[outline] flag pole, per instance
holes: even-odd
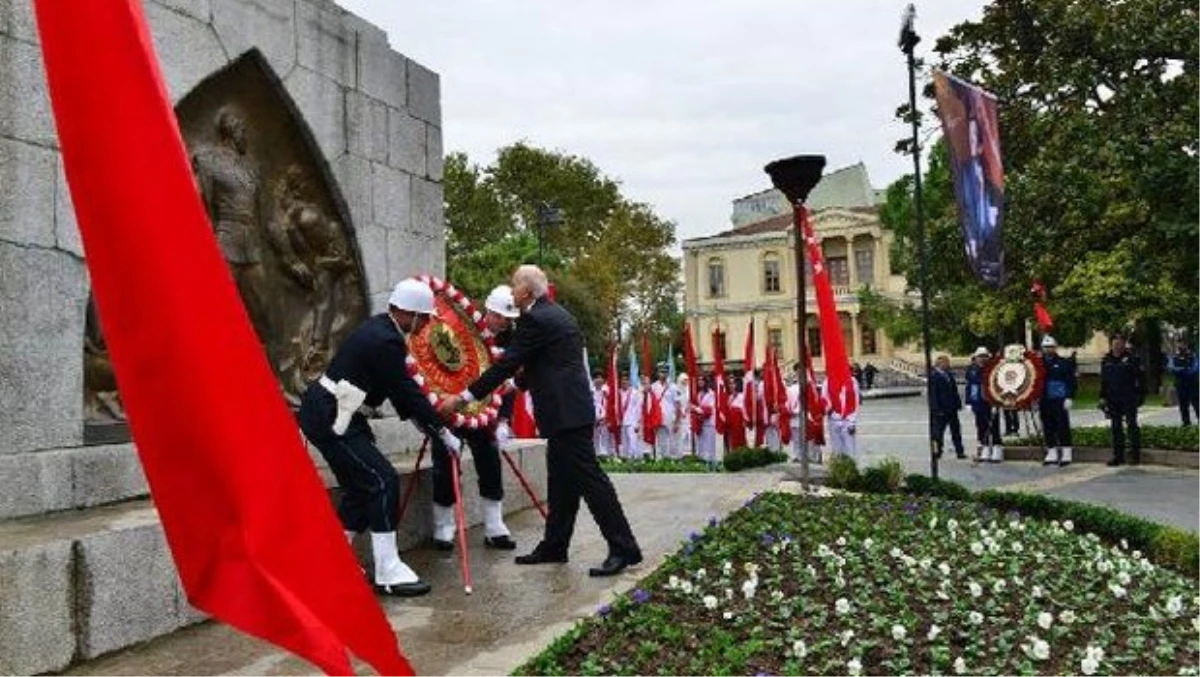
[[[933,408],[932,389],[929,381],[932,368],[928,295],[928,252],[925,229],[920,160],[919,126],[917,111],[915,77],[916,67],[914,50],[921,37],[914,31],[915,7],[910,3],[903,14],[899,46],[906,55],[908,68],[910,115],[912,131],[912,151],[914,170],[914,196],[918,251],[920,267],[920,283],[922,338],[924,354],[928,416],[931,478],[938,479],[938,445],[933,438]]]

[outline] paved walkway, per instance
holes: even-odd
[[[675,550],[690,531],[703,527],[711,515],[723,515],[740,506],[752,493],[778,486],[785,473],[779,468],[729,475],[612,475],[648,561],[614,579],[590,579],[585,571],[604,557],[605,547],[585,507],[581,512],[569,564],[519,568],[511,562],[511,554],[471,547],[475,594],[463,595],[456,556],[423,549],[406,555],[409,562],[435,585],[432,595],[414,600],[384,600],[384,607],[410,659],[419,674],[506,674],[584,616],[626,590]],[[1166,523],[1196,529],[1200,503],[1196,471],[1146,467],[1113,469],[1098,465],[1076,464],[1067,469],[1043,468],[1040,464],[1012,462],[978,466],[950,459],[943,461],[940,475],[974,488],[1001,486],[1110,505]],[[315,674],[311,665],[216,623],[208,623],[78,666],[68,674],[91,675],[142,674],[244,674],[277,675]],[[870,401],[862,410],[861,443],[867,463],[888,456],[898,457],[910,472],[929,473],[922,399]],[[523,553],[537,541],[543,524],[535,511],[526,511],[508,521]],[[963,416],[964,432],[969,440],[974,434]],[[479,544],[483,534],[471,532],[471,544]]]

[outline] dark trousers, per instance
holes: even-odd
[[[630,527],[611,481],[600,467],[595,454],[592,426],[584,426],[549,436],[547,449],[548,497],[549,510],[542,543],[538,545],[538,551],[552,555],[567,555],[582,497],[608,544],[609,554],[629,557],[640,556],[641,552]]]
[[[454,432],[470,447],[476,469],[480,496],[487,499],[503,500],[503,494],[500,459],[500,452],[495,443],[490,429],[462,429]],[[444,506],[451,506],[455,504],[452,469],[448,451],[440,441],[435,444],[431,440],[432,448],[432,478],[435,503]]]
[[[1134,405],[1129,407],[1115,407],[1109,409],[1113,448],[1113,459],[1120,461],[1125,461],[1125,428],[1128,428],[1131,459],[1135,463],[1140,462],[1140,428],[1137,418],[1137,409]]]
[[[1063,400],[1053,399],[1055,400],[1044,399],[1039,402],[1039,411],[1042,423],[1045,444],[1047,448],[1066,447],[1072,447],[1072,440],[1069,413],[1064,409]]]
[[[956,455],[960,456],[964,455],[964,451],[959,420],[956,412],[933,412],[932,439],[937,445],[939,457],[941,455],[944,445],[945,430],[949,427],[951,435],[951,439]]]
[[[1195,411],[1199,421],[1200,419],[1200,394],[1195,383],[1182,383],[1176,382],[1176,393],[1181,417],[1181,421],[1184,426],[1191,425],[1191,411]]]
[[[1016,410],[1005,409],[1003,413],[1005,428],[1005,434],[1014,435],[1019,435],[1020,429],[1020,425],[1019,412]]]
[[[977,407],[972,406],[974,417],[978,444],[982,446],[1001,445],[1002,441],[1000,430],[1000,415],[999,411],[989,406]]]

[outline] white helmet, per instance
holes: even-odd
[[[1057,343],[1055,339],[1050,335],[1045,335],[1041,343],[1041,348],[1053,347],[1057,347]]]
[[[971,357],[990,357],[990,353],[986,347],[980,346],[975,351]]]
[[[507,318],[515,318],[519,316],[519,311],[515,303],[512,290],[509,285],[499,285],[490,292],[484,304],[486,309]]]
[[[401,310],[427,315],[433,314],[435,309],[434,294],[428,285],[414,278],[409,278],[398,283],[391,294],[389,300],[389,305]]]

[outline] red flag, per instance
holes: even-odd
[[[657,428],[662,426],[663,417],[661,403],[661,396],[655,397],[652,387],[657,380],[648,335],[644,329],[641,336],[642,350],[642,373],[651,379],[651,384],[645,389],[642,399],[642,438],[648,445],[653,445],[655,440]]]
[[[513,403],[512,420],[511,430],[514,438],[530,439],[539,437],[532,406],[531,396],[529,392],[522,389],[517,389],[514,394],[515,398]]]
[[[713,336],[714,368],[713,373],[714,386],[713,390],[715,398],[715,430],[718,435],[724,435],[728,416],[728,395],[725,382],[723,358],[723,347],[718,339],[720,335],[714,331]]]
[[[774,372],[776,366],[775,351],[773,345],[768,345],[766,351],[766,357],[763,365],[762,384],[763,397],[765,409],[764,414],[764,426],[771,416],[777,413],[778,399],[776,392],[777,382]]]
[[[140,0],[112,0],[83,3],[37,0],[37,20],[58,134],[100,319],[136,445],[171,551],[190,603],[219,620],[292,651],[329,673],[350,674],[349,649],[384,674],[413,674],[380,607],[364,580],[243,306],[202,205],[155,56]],[[114,95],[112,76],[119,78],[119,95]]]
[[[850,366],[836,309],[835,301],[819,240],[815,237],[806,207],[798,203],[794,208],[795,221],[801,227],[812,269],[813,282],[818,303],[818,313],[821,339],[825,357],[828,390],[832,409],[845,418],[857,409],[857,399],[852,382]]]
[[[778,353],[774,356],[776,361],[772,369],[775,386],[774,390],[777,398],[776,410],[779,416],[778,423],[781,443],[786,446],[791,442],[790,422],[791,418],[787,400],[787,390],[778,361]]]
[[[747,336],[744,348],[744,357],[743,362],[745,371],[743,391],[745,395],[744,400],[744,407],[747,427],[752,429],[758,426],[759,421],[756,391],[754,384],[755,357],[754,334],[754,322],[752,318],[749,324]]]
[[[1042,334],[1049,333],[1053,327],[1053,321],[1050,314],[1044,305],[1046,298],[1046,291],[1040,280],[1035,279],[1032,283],[1030,292],[1035,295],[1034,305],[1035,317]]]
[[[805,349],[806,388],[806,406],[805,415],[807,420],[805,426],[806,430],[805,435],[807,440],[815,442],[821,445],[825,444],[823,431],[824,413],[824,404],[817,386],[812,360],[811,352],[806,344]]]
[[[695,347],[692,336],[690,324],[685,321],[683,331],[683,345],[685,360],[685,365],[688,376],[689,397],[688,401],[690,406],[697,406],[697,389],[699,372]],[[690,418],[692,432],[698,433],[702,421],[693,413]]]

